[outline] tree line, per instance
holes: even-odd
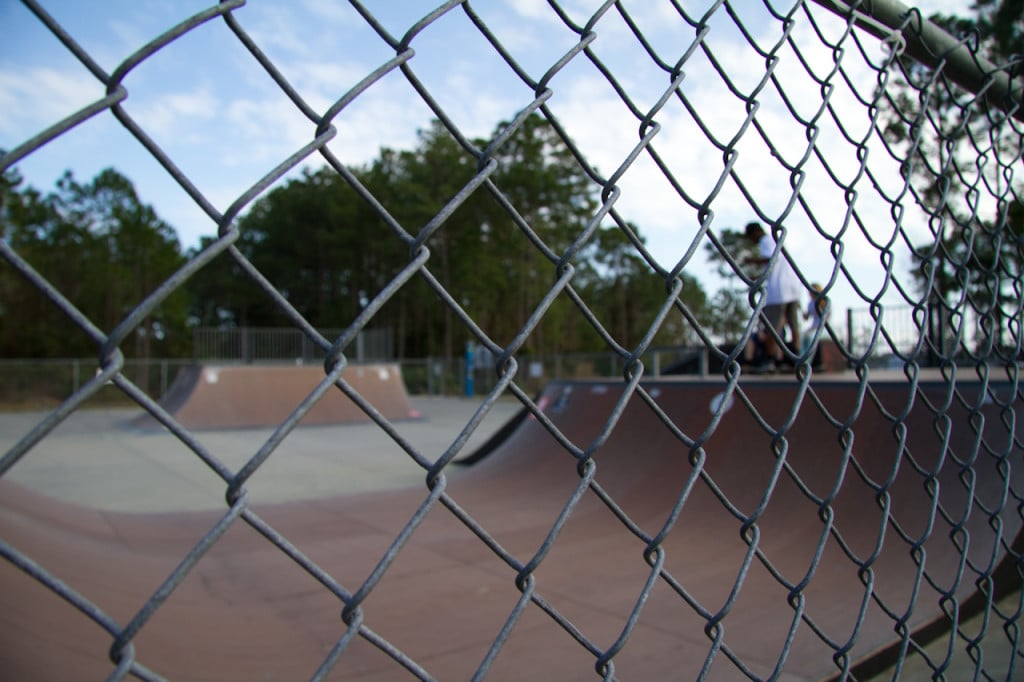
[[[0,235],[9,246],[71,304],[101,330],[110,331],[142,300],[186,261],[174,229],[157,215],[153,208],[141,202],[131,182],[115,170],[107,168],[87,183],[80,183],[67,171],[57,182],[54,190],[45,194],[25,184],[15,170],[5,173],[0,180]],[[0,268],[0,357],[86,357],[97,353],[96,343],[67,317],[46,293],[6,265]],[[188,353],[189,292],[179,290],[136,330],[132,342],[122,349],[125,355],[139,357],[176,357]]]
[[[491,157],[496,163],[487,180],[466,196],[463,191],[480,173],[479,162],[436,121],[422,131],[413,150],[382,149],[376,159],[360,167],[311,169],[259,197],[239,219],[236,251],[223,253],[182,285],[136,331],[121,351],[130,357],[188,357],[193,327],[278,327],[292,324],[284,310],[248,273],[247,260],[296,313],[318,328],[346,328],[426,248],[430,253],[424,269],[393,293],[369,323],[392,331],[399,357],[454,357],[472,336],[461,316],[466,315],[502,347],[528,329],[520,349],[538,354],[608,350],[608,340],[630,349],[646,337],[677,282],[645,261],[636,245],[645,242],[639,225],[603,225],[588,233],[598,205],[594,184],[553,129],[541,116],[532,116],[513,132],[501,123],[490,139],[507,138]],[[1011,118],[976,112],[963,117],[958,91],[932,90],[923,113],[916,93],[929,76],[924,68],[903,56],[882,107],[881,128],[892,147],[909,151],[904,171],[916,200],[940,220],[932,242],[914,246],[916,288],[941,305],[964,298],[991,321],[996,346],[1012,344],[1019,314],[1024,225],[1019,178],[998,178],[1001,223],[980,221],[970,210],[972,189],[937,148],[915,132],[923,116],[945,123],[946,139],[976,150],[989,139],[992,153],[1020,158],[1020,141]],[[100,329],[110,331],[149,293],[213,241],[211,236],[184,250],[174,229],[141,201],[130,180],[111,168],[82,183],[68,171],[47,194],[25,184],[14,168],[0,175],[0,238]],[[96,344],[36,287],[8,266],[0,267],[0,357],[65,357],[93,355]],[[653,345],[694,345],[703,341],[687,319],[695,319],[714,339],[735,341],[750,314],[749,293],[743,286],[724,287],[710,296],[694,276],[682,273],[677,302],[654,334]],[[1022,53],[1021,0],[979,0],[973,17],[939,16],[932,18],[955,34],[972,33],[981,54],[1002,65]],[[739,231],[724,228],[717,237],[736,259],[747,246]],[[552,285],[570,265],[574,270],[569,288],[547,302]],[[705,246],[713,268],[737,281],[715,247]],[[473,140],[477,150],[489,146],[486,140]]]
[[[121,349],[130,357],[188,357],[192,327],[279,327],[292,323],[282,307],[247,274],[247,260],[297,313],[319,329],[347,327],[425,247],[430,252],[424,270],[396,290],[374,316],[369,326],[391,329],[399,357],[458,356],[471,336],[460,316],[460,309],[502,347],[529,329],[521,350],[538,354],[607,350],[606,335],[627,349],[641,342],[666,302],[672,282],[652,270],[630,239],[643,240],[638,227],[599,227],[568,261],[574,269],[569,291],[544,301],[560,273],[560,259],[588,228],[598,206],[592,183],[546,120],[534,115],[512,133],[493,158],[497,163],[486,184],[463,198],[437,227],[432,222],[478,173],[477,161],[437,122],[419,133],[416,148],[403,151],[385,149],[365,166],[344,169],[352,183],[330,166],[308,170],[260,197],[238,221],[237,254],[223,253],[191,278],[135,331],[134,342]],[[25,185],[15,171],[4,174],[2,192],[3,239],[99,328],[109,332],[150,292],[214,240],[205,236],[194,249],[183,249],[173,228],[140,200],[130,180],[111,168],[83,184],[66,172],[49,194]],[[95,354],[94,343],[37,289],[10,268],[0,269],[0,357],[66,357]],[[654,337],[655,345],[698,344],[696,333],[679,313],[669,315]],[[700,281],[683,274],[679,302],[701,320],[714,313]],[[548,306],[534,326],[531,321],[542,306]],[[502,123],[494,135],[506,134]]]

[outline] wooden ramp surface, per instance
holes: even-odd
[[[1019,437],[1013,430],[1020,413],[1008,386],[990,386],[988,398],[969,384],[951,396],[943,384],[921,385],[913,396],[905,383],[879,384],[859,403],[854,384],[819,383],[801,400],[794,383],[770,380],[745,382],[737,393],[725,396],[722,383],[681,381],[644,384],[651,398],[676,426],[670,428],[636,395],[593,455],[597,473],[548,551],[527,573],[580,482],[576,459],[531,415],[501,446],[446,484],[447,498],[489,534],[502,559],[440,502],[432,506],[384,575],[362,602],[355,621],[399,649],[436,680],[471,679],[523,596],[520,586],[534,597],[494,660],[487,679],[596,680],[595,662],[629,630],[630,636],[613,660],[617,680],[696,679],[704,668],[709,680],[746,679],[733,658],[757,679],[818,680],[836,673],[835,649],[848,646],[853,661],[891,642],[897,617],[912,629],[941,615],[941,592],[963,599],[973,592],[978,570],[991,571],[1022,528],[1017,503],[1024,488]],[[342,601],[241,519],[234,523],[134,638],[136,661],[171,680],[307,680],[346,633]],[[73,507],[0,481],[0,538],[64,580],[123,627],[222,514],[129,515]],[[248,508],[353,594],[361,587],[430,494],[424,487],[270,506],[249,499]],[[111,673],[109,634],[14,567],[0,560],[0,668],[19,680],[102,679]],[[563,438],[585,452],[599,439],[622,388],[614,383],[556,383],[538,401]],[[414,678],[366,638],[356,637],[325,679],[378,681]],[[714,429],[712,407],[728,406]],[[773,441],[772,431],[786,427],[785,441]],[[654,563],[661,571],[648,593]]]

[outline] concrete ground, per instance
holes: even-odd
[[[143,431],[128,425],[129,420],[141,412],[137,409],[84,409],[73,414],[12,467],[4,477],[61,500],[109,510],[132,512],[159,512],[224,508],[225,480],[169,431]],[[328,426],[300,426],[290,433],[253,475],[247,486],[251,496],[264,502],[281,502],[425,485],[426,470],[375,423]],[[433,462],[449,449],[481,405],[480,399],[412,396],[412,405],[425,416],[422,420],[395,422],[395,430],[423,457]],[[206,451],[235,473],[273,436],[272,428],[222,431],[197,431],[194,435]],[[515,399],[497,401],[458,454],[469,455],[522,407]],[[46,415],[39,412],[0,413],[0,454],[8,451]],[[457,476],[460,469],[451,466],[449,476]]]
[[[895,667],[863,680],[863,682],[882,682],[888,680],[898,680],[902,682],[912,682],[939,679],[955,682],[964,680],[987,679],[984,673],[977,670],[976,662],[966,653],[964,639],[958,638],[953,645],[955,647],[941,678],[937,676],[934,667],[945,661],[950,648],[949,633],[945,633],[924,648],[924,652],[931,664],[919,654],[908,655],[897,675]],[[1024,642],[1018,642],[1016,648],[1002,629],[1003,619],[992,612],[987,623],[983,613],[960,624],[962,629],[972,637],[978,637],[984,627],[986,634],[983,643],[983,671],[1009,670],[1011,658],[1016,657],[1015,672],[1006,682],[1024,680]],[[1021,594],[1017,592],[1002,599],[995,607],[1004,616],[1017,612],[1021,602]]]

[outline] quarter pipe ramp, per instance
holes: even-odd
[[[621,384],[553,383],[506,441],[471,466],[436,481],[433,490],[413,489],[276,505],[246,499],[240,514],[125,515],[73,508],[0,480],[0,538],[68,584],[118,624],[138,623],[131,652],[140,666],[173,679],[309,679],[326,660],[323,680],[466,679],[485,669],[488,679],[617,679],[823,679],[937,617],[975,592],[977,582],[996,590],[1020,585],[991,585],[998,564],[1021,562],[1011,548],[1023,525],[1018,505],[1024,491],[1018,405],[1010,385],[872,384],[866,395],[840,381],[813,384],[805,394],[792,382],[755,379],[732,390],[710,381],[651,382],[621,405]],[[0,666],[20,679],[101,678],[111,674],[111,633],[10,564],[0,561]],[[144,606],[212,527],[235,520],[151,614]]]
[[[195,365],[183,368],[159,404],[182,425],[191,429],[225,429],[271,427],[281,423],[315,390],[325,377],[323,367],[288,365]],[[417,418],[421,416],[411,405],[398,364],[369,364],[347,366],[341,378],[389,420]],[[302,419],[303,424],[331,424],[368,421],[367,415],[342,391],[334,387],[315,403]],[[133,420],[133,425],[140,428],[160,428],[159,422],[148,413]]]

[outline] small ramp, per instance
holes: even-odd
[[[310,365],[194,365],[183,368],[167,393],[160,401],[161,406],[181,424],[190,429],[234,429],[275,427],[286,419],[317,387],[325,378],[323,367]],[[360,364],[347,367],[340,378],[390,421],[417,419],[422,416],[412,405],[398,364]],[[337,387],[332,387],[314,404],[300,422],[305,425],[367,422],[369,418],[363,410]],[[152,415],[145,413],[130,421],[132,426],[143,429],[164,428]]]

